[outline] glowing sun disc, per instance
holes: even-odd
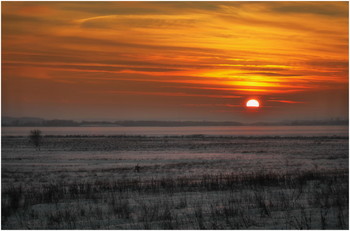
[[[246,107],[259,107],[260,105],[259,101],[258,101],[254,99],[250,99],[252,100],[248,100],[246,104]]]

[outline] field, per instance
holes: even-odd
[[[35,149],[27,137],[2,137],[2,229],[349,229],[348,176],[349,158],[348,137],[333,136],[315,137],[243,137],[190,135],[153,137],[145,136],[45,136],[40,150]],[[135,166],[140,166],[139,172],[135,170]]]

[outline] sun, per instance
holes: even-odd
[[[251,99],[247,101],[246,106],[247,107],[252,107],[256,108],[260,107],[260,104],[258,100],[254,99]]]

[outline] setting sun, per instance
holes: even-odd
[[[258,101],[254,99],[251,99],[247,101],[246,106],[247,107],[260,107],[260,105],[259,101]]]
[[[1,81],[2,85],[2,116],[15,117],[34,117],[52,119],[111,121],[135,120],[184,121],[201,120],[212,121],[234,121],[244,122],[292,120],[319,120],[337,118],[348,119],[348,2],[334,1],[318,2],[220,1],[196,2],[128,1],[84,2],[66,1],[62,2],[4,1],[1,9],[2,39]],[[249,113],[248,117],[246,111],[259,111],[264,113]]]
[[[349,0],[326,1],[286,0],[150,1],[143,0],[83,1],[38,1],[2,0],[1,5],[1,186],[1,228],[7,230],[35,229],[39,230],[66,229],[72,230],[113,229],[186,229],[257,229],[265,230],[324,229],[349,230],[349,190],[349,30]]]

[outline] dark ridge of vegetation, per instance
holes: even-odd
[[[273,135],[251,136],[252,135],[247,136],[237,135],[238,136],[232,135],[211,135],[195,134],[193,135],[161,135],[157,136],[147,135],[43,135],[43,137],[50,138],[127,138],[160,139],[166,138],[183,139],[189,139],[187,138],[194,139],[297,139],[295,140],[302,139],[306,139],[310,140],[315,139],[349,139],[349,136],[336,135],[322,136],[277,136]],[[19,136],[5,135],[1,138],[24,138],[27,136]]]
[[[330,125],[348,125],[349,121],[345,119],[314,120],[296,120],[292,121],[272,122],[243,123],[234,121],[216,121],[218,122],[210,121],[170,121],[138,120],[134,121],[130,120],[109,122],[107,121],[83,121],[79,122],[72,120],[63,120],[59,119],[47,120],[40,118],[24,117],[20,118],[10,117],[2,117],[2,126],[28,127],[32,126],[49,127],[82,127],[105,126],[114,126],[133,127],[138,126],[143,127],[147,126],[156,127],[175,127],[198,126],[307,126]]]

